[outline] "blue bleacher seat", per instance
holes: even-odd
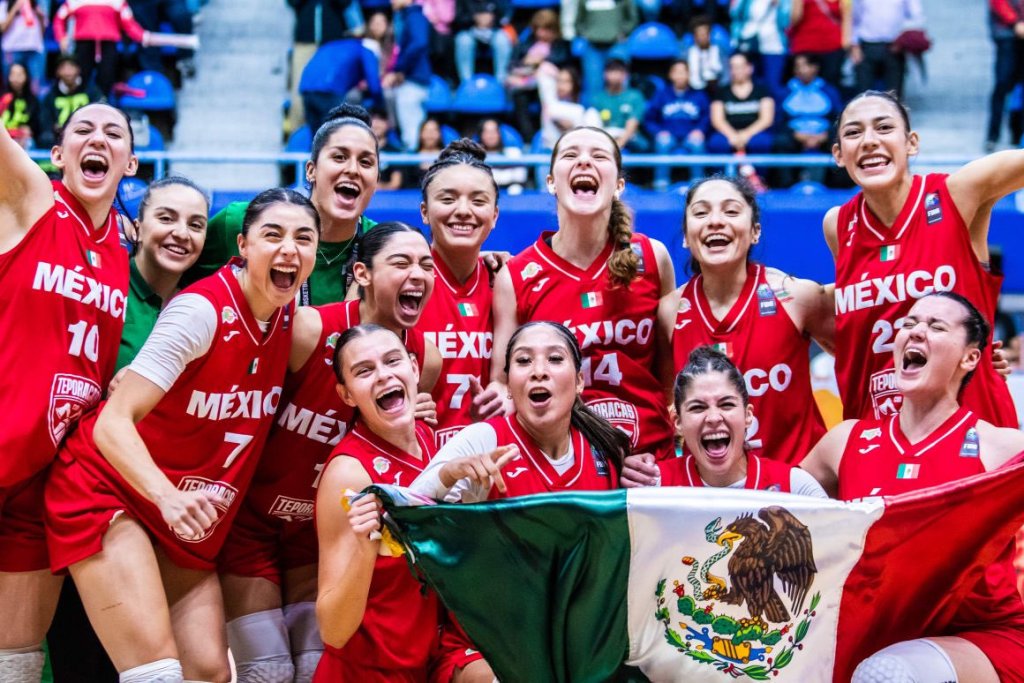
[[[129,109],[145,111],[173,111],[175,107],[175,96],[173,87],[170,81],[161,73],[153,71],[140,71],[132,76],[126,83],[129,88],[144,91],[144,95],[140,97],[128,95],[122,96],[119,100],[119,106],[123,109]]]
[[[531,141],[529,150],[531,154],[543,153],[551,151],[542,145],[542,131],[538,131],[533,137]]]
[[[463,114],[501,114],[508,110],[508,103],[504,87],[493,75],[485,74],[477,74],[470,79],[460,85],[455,94],[452,111]]]
[[[442,140],[442,144],[446,146],[459,139],[461,136],[455,129],[448,125],[441,125],[440,127]]]
[[[453,97],[451,89],[447,81],[437,75],[432,75],[428,92],[428,97],[424,105],[425,111],[429,114],[442,113],[446,113],[451,110]]]
[[[817,195],[824,192],[828,192],[828,188],[821,183],[808,180],[797,182],[788,189],[789,194],[806,196]]]
[[[511,3],[512,7],[516,9],[538,9],[549,8],[554,9],[560,7],[560,0],[512,0]]]
[[[148,186],[144,180],[136,177],[124,177],[119,184],[118,191],[118,196],[125,212],[131,220],[136,220],[139,206]]]
[[[148,144],[143,146],[139,145],[136,145],[136,151],[153,151],[151,152],[163,151],[166,149],[164,139],[162,134],[156,126],[150,125],[148,131],[149,137]]]
[[[285,152],[310,152],[312,148],[312,141],[313,135],[308,125],[304,124],[290,135],[285,147]]]
[[[681,55],[680,43],[674,32],[666,25],[656,22],[650,22],[638,26],[631,34],[627,40],[629,54],[632,59],[646,59],[650,60],[665,59],[673,59]]]
[[[637,79],[634,85],[643,95],[649,101],[660,91],[666,87],[666,80],[659,76],[652,74],[642,76]]]

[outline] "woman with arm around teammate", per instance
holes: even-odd
[[[498,191],[483,149],[473,141],[462,139],[449,144],[423,177],[421,211],[423,222],[430,226],[436,281],[433,294],[427,302],[423,317],[417,326],[437,347],[443,359],[441,374],[432,394],[438,407],[438,424],[434,431],[438,447],[475,419],[490,417],[502,409],[501,396],[493,387],[485,391],[484,386],[489,383],[493,340],[492,291],[490,273],[481,256],[481,247],[493,229],[498,216]]]
[[[438,353],[416,326],[434,288],[434,261],[424,235],[402,222],[385,222],[359,238],[352,271],[361,293],[357,300],[300,308],[296,313],[294,339],[282,403],[237,519],[217,561],[227,617],[227,631],[240,683],[285,683],[310,681],[323,649],[315,614],[318,546],[312,518],[318,483],[329,455],[353,424],[354,412],[336,393],[334,349],[341,334],[362,323],[377,324],[399,336],[421,372],[419,376],[420,409],[432,406],[429,393],[441,367]]]
[[[153,332],[108,401],[69,438],[51,472],[46,491],[47,535],[53,571],[70,570],[92,623],[124,681],[181,680],[227,681],[230,675],[223,632],[224,614],[213,563],[244,495],[279,401],[291,343],[292,303],[302,282],[311,271],[318,237],[318,218],[309,201],[293,191],[278,189],[258,194],[247,210],[238,249],[243,257],[181,293],[164,309]]]
[[[709,346],[699,346],[690,352],[686,363],[676,377],[673,390],[677,433],[687,446],[687,452],[683,457],[663,461],[654,467],[653,473],[646,468],[637,468],[642,456],[631,456],[626,459],[622,475],[623,486],[630,487],[650,485],[737,488],[774,491],[827,498],[825,491],[806,471],[770,457],[771,450],[764,448],[759,456],[747,446],[746,436],[755,417],[747,385],[739,370],[726,355]]]
[[[897,415],[846,421],[829,431],[801,464],[831,492],[845,500],[878,495],[892,495],[952,481],[995,469],[1024,451],[1024,436],[1018,430],[994,426],[958,400],[965,385],[969,386],[988,352],[989,325],[975,306],[960,294],[938,291],[917,300],[902,321],[893,343],[897,387],[904,399]],[[1024,660],[1024,609],[1014,583],[1010,559],[1012,539],[1007,537],[1007,553],[980,578],[977,589],[962,602],[948,631],[893,645],[862,662],[853,676],[854,683],[871,683],[896,680],[914,680],[926,683],[952,681],[963,683],[1009,683],[1023,680],[1019,663]]]
[[[128,267],[119,243],[115,212],[111,208],[121,178],[137,170],[128,118],[123,112],[103,104],[82,106],[71,115],[51,153],[51,162],[62,171],[62,180],[53,184],[5,130],[0,132],[0,324],[6,339],[0,365],[0,408],[5,416],[0,441],[0,614],[8,615],[0,634],[0,679],[38,680],[43,662],[41,643],[55,608],[62,578],[50,575],[43,522],[45,469],[53,461],[61,441],[82,415],[96,406],[113,372],[123,325],[128,284]]]
[[[968,298],[989,319],[993,318],[1002,279],[988,271],[989,208],[996,200],[1024,186],[1024,150],[1002,151],[969,163],[952,174],[911,175],[908,160],[918,152],[919,138],[911,129],[907,109],[891,94],[868,90],[854,98],[841,113],[833,155],[862,191],[847,203],[829,210],[824,219],[824,235],[836,262],[836,374],[846,418],[879,417],[897,412],[901,402],[892,361],[893,338],[914,301],[933,291],[954,291]],[[1017,427],[1017,418],[1006,382],[994,371],[990,355],[981,359],[976,378],[966,388],[962,403],[996,426]]]
[[[512,259],[496,277],[494,299],[494,356],[503,358],[510,335],[519,324],[535,320],[551,320],[564,323],[576,334],[583,352],[584,404],[630,435],[632,450],[666,458],[674,449],[665,396],[655,376],[659,343],[658,320],[659,300],[675,288],[673,266],[663,244],[633,231],[629,209],[619,198],[625,186],[619,149],[613,138],[601,129],[585,127],[571,130],[561,137],[553,152],[546,186],[556,196],[558,231],[542,233],[536,243]],[[502,367],[492,367],[492,380],[502,384]]]

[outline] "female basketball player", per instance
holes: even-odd
[[[440,379],[432,393],[438,406],[438,425],[434,432],[438,447],[477,418],[491,416],[502,409],[501,395],[493,387],[485,391],[483,386],[489,382],[492,344],[492,291],[490,274],[480,254],[482,245],[494,227],[498,214],[498,191],[490,167],[485,163],[486,153],[477,143],[464,139],[449,144],[423,177],[421,211],[423,221],[430,226],[437,285],[417,328],[436,343],[444,359]]]
[[[230,677],[223,629],[224,613],[214,563],[249,483],[279,401],[291,343],[291,303],[313,266],[318,234],[317,214],[306,198],[289,190],[275,189],[259,194],[248,207],[238,247],[242,257],[173,298],[111,398],[69,438],[51,472],[46,491],[47,529],[52,570],[70,569],[90,618],[123,681],[180,680],[226,681]]]
[[[6,341],[0,365],[0,407],[5,417],[0,436],[0,613],[6,616],[0,635],[0,680],[38,680],[43,662],[41,643],[55,608],[61,579],[50,575],[43,526],[43,471],[52,461],[62,440],[81,416],[95,406],[113,374],[124,319],[129,269],[119,244],[116,215],[111,209],[120,179],[137,171],[131,128],[125,113],[101,103],[78,108],[69,118],[51,155],[51,161],[62,173],[62,180],[53,184],[4,129],[0,134],[0,323]]]
[[[547,184],[557,201],[558,231],[542,233],[536,243],[512,259],[496,277],[494,303],[494,355],[502,357],[516,325],[534,320],[563,320],[578,337],[583,352],[584,402],[596,413],[630,435],[633,450],[665,458],[672,450],[672,432],[667,413],[667,398],[655,376],[657,349],[661,335],[657,332],[659,300],[675,288],[674,272],[665,246],[633,231],[629,210],[619,197],[624,188],[620,150],[612,137],[599,128],[575,128],[562,136],[553,150]],[[492,380],[503,381],[502,367],[492,367]]]
[[[904,318],[893,342],[896,382],[904,400],[898,413],[890,416],[845,421],[829,432],[801,464],[830,491],[847,500],[872,495],[891,495],[947,482],[996,468],[1024,450],[1024,436],[1016,429],[998,428],[958,401],[964,387],[970,385],[985,358],[990,329],[980,311],[964,297],[953,292],[936,292],[918,299]],[[896,644],[863,661],[852,678],[857,683],[911,679],[925,683],[948,681],[991,683],[1021,680],[1020,663],[1024,658],[1024,609],[1014,586],[1009,547],[1002,561],[989,568],[975,592],[962,602],[951,630],[923,639]]]
[[[628,436],[591,412],[580,399],[584,388],[581,351],[572,331],[557,323],[536,321],[523,325],[514,332],[506,348],[504,369],[514,413],[468,426],[447,443],[412,489],[432,497],[464,502],[566,490],[603,490],[615,488],[624,457],[631,451]]]
[[[987,270],[989,211],[996,200],[1024,186],[1024,154],[1018,150],[996,153],[970,163],[950,175],[934,174],[922,177],[910,174],[909,159],[918,152],[918,134],[911,130],[907,109],[890,94],[869,90],[851,100],[840,117],[833,155],[862,191],[845,205],[831,209],[824,218],[824,235],[836,261],[836,373],[846,418],[881,417],[898,411],[901,401],[892,364],[893,339],[914,300],[934,291],[954,291],[967,297],[989,319],[993,318],[1001,280]],[[1017,427],[1016,412],[1005,381],[994,372],[991,355],[981,359],[976,379],[967,387],[963,403],[997,426]]]
[[[316,522],[320,546],[318,616],[325,649],[314,679],[325,683],[342,680],[382,683],[393,681],[425,682],[439,668],[460,668],[479,660],[479,654],[462,651],[438,651],[438,629],[442,611],[435,594],[422,588],[402,558],[378,556],[380,543],[368,535],[379,528],[378,504],[371,495],[355,502],[347,515],[340,502],[347,491],[360,491],[372,483],[407,484],[420,474],[433,455],[433,437],[429,429],[414,419],[414,399],[419,373],[402,342],[394,333],[374,325],[361,325],[345,331],[338,340],[333,361],[340,397],[358,413],[355,426],[334,450],[324,470],[317,493]]]
[[[755,191],[744,179],[715,177],[696,182],[687,193],[684,221],[684,245],[689,249],[694,277],[662,302],[662,314],[668,318],[667,328],[672,330],[673,368],[665,377],[674,377],[687,364],[691,350],[705,344],[714,345],[741,369],[754,414],[745,440],[756,455],[797,464],[826,431],[812,393],[808,362],[811,337],[827,350],[832,348],[834,318],[831,293],[816,282],[795,278],[750,260],[750,251],[762,237]]]
[[[351,426],[354,411],[337,397],[332,355],[340,334],[361,323],[376,324],[400,336],[419,369],[420,406],[424,416],[432,418],[432,403],[429,392],[440,371],[441,361],[436,349],[415,326],[434,289],[434,261],[424,235],[402,222],[385,222],[359,238],[358,262],[350,267],[361,290],[361,299],[299,309],[282,407],[264,449],[251,486],[218,562],[228,622],[228,635],[240,682],[310,681],[322,651],[315,611],[317,584],[317,541],[312,519],[316,488],[328,456]]]
[[[688,446],[685,457],[666,460],[656,465],[653,478],[646,468],[637,468],[643,456],[631,456],[626,459],[622,475],[623,487],[654,485],[706,486],[777,491],[826,498],[824,490],[807,472],[768,457],[771,451],[766,448],[764,457],[759,457],[745,447],[745,438],[754,419],[754,411],[747,384],[739,370],[726,355],[709,346],[697,346],[689,355],[674,384],[674,399],[677,433]]]
[[[300,303],[318,305],[344,300],[348,289],[343,269],[350,256],[354,238],[370,229],[375,223],[363,215],[377,188],[379,173],[378,142],[370,127],[370,115],[362,107],[344,104],[333,109],[313,137],[311,155],[306,164],[305,179],[310,188],[310,199],[320,216],[322,232],[313,273],[301,290]],[[189,275],[191,280],[211,273],[237,253],[236,241],[246,206],[246,202],[234,202],[215,215],[210,222],[208,242],[198,265]]]

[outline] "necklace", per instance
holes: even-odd
[[[354,238],[338,243],[321,243],[317,250],[319,257],[329,266],[346,258],[350,252],[354,239]],[[331,256],[324,252],[324,247],[329,244],[334,248],[338,249],[337,253]]]

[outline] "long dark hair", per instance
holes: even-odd
[[[703,185],[709,182],[718,181],[726,182],[734,187],[751,210],[751,227],[755,226],[760,223],[760,209],[757,199],[756,191],[749,181],[741,177],[717,173],[698,180],[689,187],[686,194],[682,223],[682,231],[685,238],[687,227],[688,208],[695,199],[697,193]],[[692,250],[688,263],[688,268],[693,275],[701,274],[700,263],[693,257]],[[748,250],[747,258],[749,262],[750,254]]]
[[[630,440],[626,434],[592,412],[577,394],[572,407],[570,422],[573,427],[580,431],[594,449],[612,463],[616,470],[621,472],[623,461],[631,452]],[[538,326],[544,326],[554,331],[563,340],[572,358],[577,373],[582,369],[582,353],[576,336],[566,327],[558,323],[546,321],[533,321],[520,326],[512,335],[506,347],[504,371],[507,375],[510,368],[513,349],[517,340],[525,331]],[[576,454],[576,457],[583,457],[583,454]]]
[[[613,285],[628,286],[636,277],[639,271],[640,257],[631,248],[631,240],[633,233],[633,218],[628,206],[621,199],[613,198],[608,226],[609,237],[613,244],[613,252],[608,261],[609,277]],[[556,143],[552,151],[549,167],[549,175],[554,165],[561,144],[565,137],[575,132],[584,130],[598,132],[610,141],[619,179],[624,177],[621,150],[613,137],[606,131],[600,128],[589,126],[580,126],[572,129],[563,134]]]
[[[367,269],[372,271],[372,263],[374,258],[388,243],[395,234],[407,232],[415,233],[426,239],[420,231],[404,222],[398,221],[388,221],[377,224],[371,229],[357,236],[353,244],[350,256],[344,267],[347,284],[351,284],[353,268],[356,263],[363,263]],[[363,300],[365,293],[364,288],[360,285],[358,289],[359,298]]]

